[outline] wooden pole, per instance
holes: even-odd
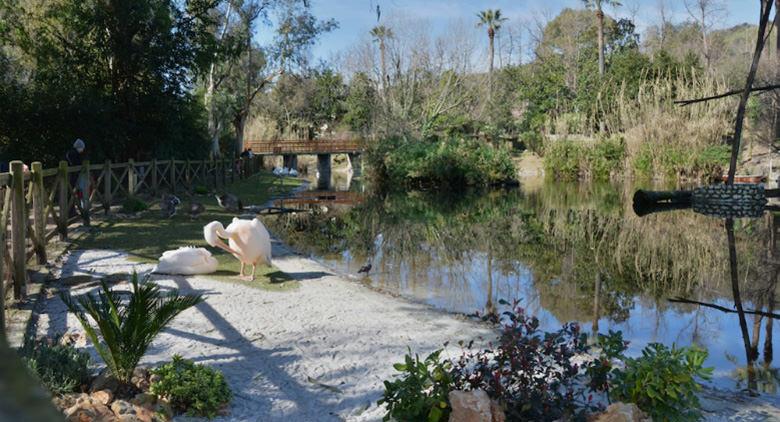
[[[46,235],[45,231],[46,227],[45,203],[46,197],[43,181],[42,162],[33,162],[31,166],[33,186],[32,199],[35,238],[33,243],[35,248],[35,252],[37,256],[38,263],[42,265],[47,262],[46,250],[45,246],[46,240]]]
[[[151,189],[152,195],[156,197],[158,194],[159,187],[158,184],[158,164],[156,158],[151,161]]]
[[[14,292],[14,299],[19,300],[24,298],[26,294],[26,235],[27,223],[25,213],[26,208],[24,190],[24,180],[23,163],[19,160],[10,162],[10,171],[12,178],[12,210],[11,217],[13,276],[14,284],[13,288]]]
[[[68,237],[68,223],[70,211],[69,202],[69,196],[70,184],[68,170],[68,163],[65,161],[60,161],[58,169],[59,186],[58,187],[59,220],[58,228],[60,240],[65,241]]]
[[[232,156],[231,163],[231,177],[230,179],[232,184],[236,182],[236,172],[237,168],[236,163],[236,157],[235,152]]]
[[[222,181],[222,186],[224,187],[227,183],[227,165],[226,158],[223,156],[220,160],[221,165],[220,174]]]
[[[176,190],[176,172],[175,165],[176,167],[175,159],[171,156],[170,163],[170,167],[169,165],[170,171],[170,177],[169,175],[170,183],[170,190],[171,194],[175,194]]]
[[[185,180],[187,189],[190,194],[193,192],[193,179],[191,169],[191,162],[189,158],[186,160],[185,169]]]
[[[210,161],[213,177],[213,186],[215,191],[219,190],[218,182],[217,167],[215,159],[212,157]]]
[[[135,195],[136,185],[136,171],[134,161],[133,159],[129,159],[127,164],[128,168],[128,195],[131,196]]]
[[[2,208],[2,212],[0,215],[0,292],[3,292],[0,295],[0,350],[7,345],[5,334],[5,289],[5,273],[6,269],[4,268],[7,244],[6,242],[8,215],[10,210],[11,194],[11,189],[6,187]]]
[[[82,214],[83,222],[84,226],[90,226],[90,215],[91,211],[90,188],[91,181],[90,176],[90,160],[84,160],[82,165],[81,176],[85,181],[85,191],[81,191],[82,199]]]
[[[111,168],[111,160],[106,160],[104,164],[103,177],[103,185],[104,191],[103,196],[104,204],[104,211],[106,215],[109,215],[112,201],[112,192],[113,172]]]

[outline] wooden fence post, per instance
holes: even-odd
[[[113,172],[111,168],[111,160],[106,160],[104,164],[103,177],[103,184],[104,192],[103,190],[104,210],[105,214],[109,215],[112,201],[112,192]]]
[[[58,192],[59,216],[58,228],[59,232],[59,238],[63,241],[67,240],[68,234],[68,223],[70,211],[69,200],[70,181],[68,171],[68,163],[65,161],[60,161],[58,169],[58,177],[59,181]]]
[[[158,167],[157,158],[153,158],[151,164],[151,191],[153,196],[156,197],[158,194],[159,185],[158,187]]]
[[[46,244],[46,217],[45,213],[46,203],[46,195],[43,181],[42,162],[33,162],[31,166],[32,176],[32,201],[34,222],[34,234],[35,238],[33,242],[39,265],[45,264],[47,260],[45,244]]]
[[[90,189],[91,185],[90,168],[90,160],[84,160],[82,164],[82,168],[79,176],[84,178],[86,190],[81,192],[82,198],[82,217],[84,226],[90,226],[90,216],[91,210]]]
[[[221,160],[220,158],[221,167],[220,174],[223,188],[227,183],[227,167],[226,160],[225,156],[222,156]]]
[[[217,167],[215,157],[212,156],[210,159],[210,164],[209,162],[212,171],[213,179],[213,187],[215,191],[219,190],[217,171]]]
[[[171,194],[175,194],[176,190],[176,171],[175,167],[176,165],[175,160],[172,156],[170,159],[170,167],[169,165],[170,171],[170,190]]]
[[[236,174],[237,168],[236,161],[236,157],[235,153],[234,153],[231,158],[231,177],[230,179],[232,184],[236,182]]]
[[[193,179],[191,169],[191,162],[189,158],[187,158],[185,165],[185,181],[187,189],[190,194],[193,192]]]
[[[136,170],[135,165],[133,159],[129,159],[127,164],[128,168],[128,173],[127,171],[128,177],[128,196],[132,196],[135,195],[136,185]]]
[[[25,213],[26,207],[24,189],[24,180],[23,163],[19,160],[10,162],[10,171],[12,178],[12,183],[11,187],[12,191],[12,210],[11,217],[13,276],[14,285],[13,287],[15,300],[22,300],[26,294],[26,235],[27,223]]]

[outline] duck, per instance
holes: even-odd
[[[239,212],[243,210],[243,205],[241,201],[238,197],[230,193],[226,193],[221,195],[214,195],[220,207],[229,211],[234,212]]]
[[[212,221],[204,227],[204,237],[209,246],[220,248],[231,254],[242,263],[238,278],[253,282],[257,265],[271,265],[271,245],[269,232],[258,218],[248,220],[233,218],[232,222],[226,228],[218,221]],[[252,273],[245,276],[244,271],[247,264],[252,266]],[[227,244],[221,239],[228,239]]]
[[[179,198],[173,195],[165,195],[162,199],[160,204],[161,216],[164,218],[171,218],[176,215],[178,205],[182,204]]]
[[[165,251],[159,259],[157,265],[152,271],[153,273],[166,274],[186,275],[207,274],[213,273],[217,270],[218,262],[206,248],[186,247],[181,247],[175,250]]]
[[[289,170],[288,175],[292,177],[296,177],[298,176],[298,172],[295,168]]]
[[[190,205],[189,210],[189,214],[191,218],[191,219],[195,219],[201,214],[205,211],[205,209],[204,205],[198,202],[191,202]]]

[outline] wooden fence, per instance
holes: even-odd
[[[116,163],[109,161],[96,165],[85,160],[81,166],[68,166],[66,162],[60,162],[58,168],[44,169],[40,162],[34,162],[26,172],[21,161],[10,162],[10,173],[0,173],[0,241],[0,249],[3,257],[0,261],[0,309],[4,309],[4,300],[12,285],[14,300],[25,298],[27,286],[27,263],[35,256],[39,265],[47,262],[46,244],[53,238],[67,240],[69,226],[82,220],[85,225],[90,225],[90,216],[96,212],[110,213],[112,205],[132,195],[143,195],[155,197],[164,193],[178,194],[192,193],[196,185],[218,190],[228,184],[256,173],[260,167],[260,157],[253,158],[227,158],[216,160],[174,160]],[[91,181],[88,194],[80,196],[77,183],[81,177]],[[4,327],[4,312],[0,312],[0,327]]]

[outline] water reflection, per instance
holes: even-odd
[[[636,354],[650,342],[697,344],[711,351],[707,364],[716,368],[714,382],[721,387],[754,389],[774,393],[777,389],[777,371],[772,365],[772,337],[777,328],[770,317],[752,312],[774,313],[779,266],[776,239],[777,217],[771,212],[761,218],[732,220],[730,232],[722,221],[686,210],[638,216],[632,210],[633,186],[555,184],[514,190],[444,196],[417,192],[364,197],[353,205],[318,206],[311,212],[283,215],[268,223],[273,231],[298,248],[340,272],[353,275],[368,285],[452,311],[465,313],[499,311],[498,299],[520,298],[546,329],[554,329],[567,321],[578,321],[590,332],[621,330],[631,343],[629,353]],[[694,303],[669,302],[670,297],[722,307],[730,312]],[[370,263],[372,270],[365,278],[357,271]]]

